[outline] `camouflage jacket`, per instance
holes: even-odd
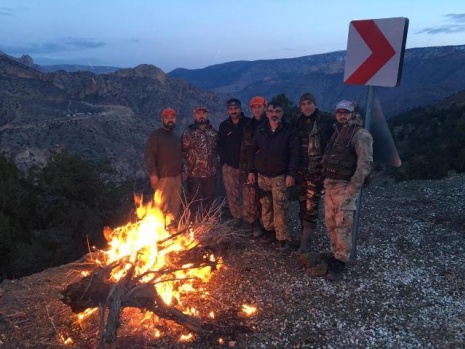
[[[353,166],[350,170],[351,174],[345,181],[350,182],[354,191],[358,191],[362,186],[366,178],[371,171],[373,160],[373,139],[369,131],[362,127],[363,121],[358,113],[351,121],[341,127],[335,127],[335,131],[329,143],[326,148],[324,156],[324,164],[325,172],[331,167],[336,169],[340,168],[343,172]],[[327,172],[327,177],[325,181],[325,185],[330,185],[345,180],[335,175],[331,175]],[[343,164],[339,168],[337,163]],[[336,159],[331,163],[331,159]]]
[[[243,130],[241,148],[240,161],[239,166],[242,179],[244,182],[247,178],[249,168],[253,168],[253,156],[250,156],[253,154],[255,143],[255,132],[262,124],[267,122],[266,116],[262,116],[260,120],[253,118],[244,126]]]
[[[181,137],[182,149],[182,157],[187,161],[187,175],[190,177],[203,178],[212,176],[216,174],[218,160],[217,151],[217,137],[218,133],[209,123],[205,129],[201,129],[197,124],[191,124]]]
[[[334,118],[328,114],[320,113],[317,108],[314,113],[308,117],[302,114],[294,123],[299,134],[300,140],[300,150],[299,173],[305,176],[307,180],[322,182],[323,178],[322,171],[322,160],[325,148],[333,133],[333,128]]]

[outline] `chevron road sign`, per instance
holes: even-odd
[[[398,85],[400,81],[401,71],[408,27],[408,18],[399,17],[393,18],[362,20],[350,21],[344,76],[344,82],[347,84],[352,84],[393,87]]]

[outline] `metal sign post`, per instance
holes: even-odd
[[[354,216],[353,228],[352,237],[352,259],[355,259],[357,250],[356,248],[357,244],[357,240],[359,227],[359,221],[363,191],[363,185],[360,191],[359,196],[356,203],[356,210]],[[375,89],[374,86],[368,86],[368,90],[366,110],[366,115],[365,119],[364,128],[370,131],[372,113]]]

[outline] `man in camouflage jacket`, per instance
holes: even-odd
[[[310,93],[306,92],[300,98],[300,108],[302,113],[295,123],[300,139],[300,158],[298,175],[296,181],[297,190],[300,209],[299,212],[302,233],[298,253],[304,254],[310,251],[312,239],[316,229],[319,216],[319,204],[322,196],[323,186],[323,180],[322,161],[324,149],[330,138],[333,132],[333,125],[334,121],[333,117],[327,114],[323,114],[318,110],[315,99]]]
[[[326,277],[330,280],[336,281],[342,278],[346,263],[351,258],[352,245],[353,223],[356,206],[356,201],[360,194],[361,188],[372,167],[373,157],[373,139],[369,131],[362,127],[363,122],[360,116],[354,112],[354,102],[343,100],[337,104],[335,114],[336,120],[335,131],[325,150],[324,161],[325,178],[324,182],[325,194],[325,221],[331,242],[331,246],[333,254],[329,264],[329,271]]]
[[[206,107],[201,106],[194,108],[194,123],[188,127],[181,137],[182,149],[182,157],[186,160],[187,166],[187,186],[190,202],[190,212],[193,219],[199,213],[206,213],[217,196],[216,184],[217,158],[217,137],[218,133],[210,124],[208,118],[208,111]]]

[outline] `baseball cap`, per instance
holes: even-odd
[[[349,110],[347,111],[354,112],[354,103],[350,101],[346,100],[342,100],[337,104],[335,109],[336,111],[340,109]]]
[[[204,106],[197,106],[193,109],[193,113],[195,113],[200,110],[203,110],[208,113],[208,109]]]

